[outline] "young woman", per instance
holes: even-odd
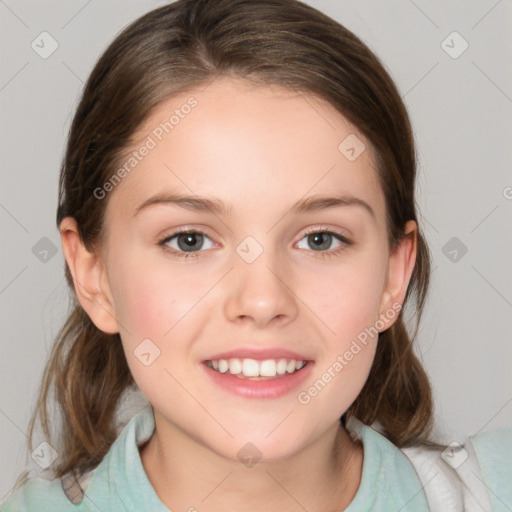
[[[62,169],[57,219],[67,264],[66,275],[77,302],[56,342],[46,370],[37,411],[49,440],[48,453],[56,452],[51,479],[28,479],[3,506],[2,511],[131,510],[358,511],[491,510],[491,504],[510,499],[510,431],[476,437],[463,447],[440,448],[428,440],[433,415],[430,382],[412,349],[414,336],[405,327],[402,309],[410,301],[419,322],[429,283],[429,254],[418,220],[415,203],[415,149],[408,116],[396,88],[375,55],[350,31],[310,6],[294,0],[180,0],[150,12],[127,27],[106,50],[90,75],[72,124]],[[148,404],[123,423],[118,414],[130,392],[146,398]],[[51,439],[48,408],[54,393],[62,418],[61,438]]]

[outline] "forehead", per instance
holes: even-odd
[[[114,192],[112,202],[119,203],[122,197],[122,207],[128,214],[138,200],[165,191],[214,196],[229,202],[234,208],[251,206],[256,210],[264,198],[267,209],[270,203],[277,206],[312,195],[334,193],[355,195],[370,203],[378,215],[383,215],[384,203],[370,144],[358,130],[328,102],[314,95],[301,93],[275,86],[257,86],[244,80],[220,79],[203,88],[180,94],[162,103],[139,128],[129,154],[124,159],[128,171]]]

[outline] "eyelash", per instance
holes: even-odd
[[[332,236],[343,244],[336,249],[328,251],[309,251],[317,253],[323,259],[337,255],[343,252],[354,243],[342,235],[327,228],[318,227],[305,231],[300,240],[312,234],[327,234]],[[179,251],[169,247],[167,243],[174,238],[183,234],[196,234],[203,235],[209,238],[205,232],[194,229],[183,229],[166,236],[157,243],[164,251],[174,256],[181,258],[198,257],[202,251],[187,252]]]

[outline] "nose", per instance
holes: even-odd
[[[234,267],[229,277],[227,295],[224,308],[226,317],[231,321],[237,323],[253,323],[257,327],[262,328],[272,323],[283,325],[292,321],[297,315],[298,310],[297,297],[293,289],[294,283],[290,272],[284,272],[274,256],[270,251],[265,250],[256,260],[250,263],[235,255]]]

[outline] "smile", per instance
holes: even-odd
[[[253,359],[245,358],[247,359],[232,358],[230,359],[209,360],[205,362],[206,366],[221,374],[230,374],[242,378],[274,378],[297,372],[303,368],[308,361],[291,359],[268,359],[260,361]]]

